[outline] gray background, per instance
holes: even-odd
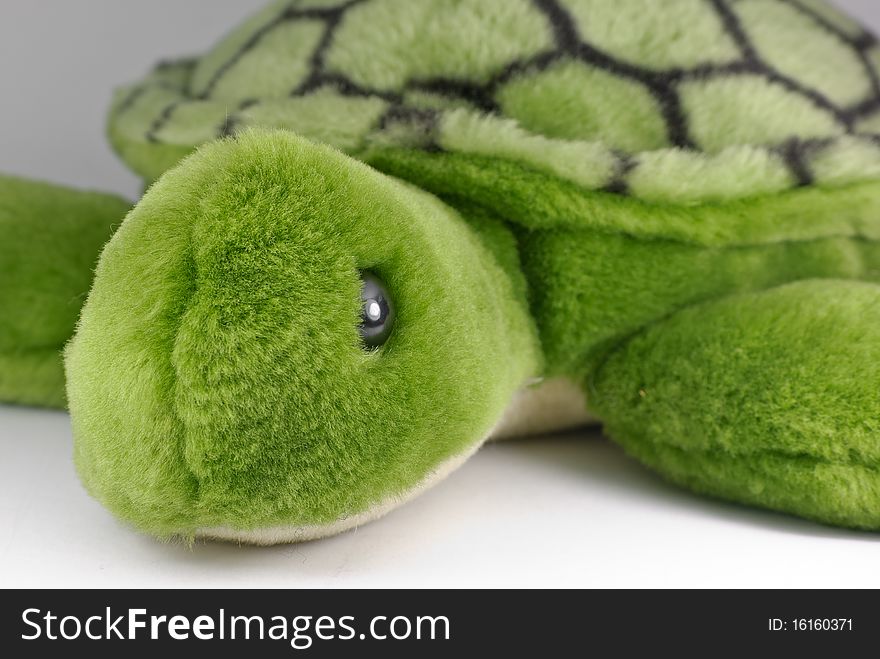
[[[122,166],[110,149],[105,138],[105,116],[114,87],[139,80],[158,59],[201,53],[245,17],[266,3],[261,0],[0,0],[0,172],[13,173],[77,186],[115,191],[135,199],[140,191],[140,182]]]
[[[211,543],[190,548],[156,542],[120,525],[82,490],[72,467],[70,425],[66,413],[0,406],[0,587],[77,586],[402,586],[553,586],[880,587],[877,553],[880,536],[822,527],[797,519],[700,498],[663,483],[593,431],[489,445],[440,485],[382,520],[326,541],[265,549]],[[141,184],[115,160],[103,137],[104,115],[113,86],[139,78],[157,58],[198,52],[260,4],[260,0],[1,0],[0,5],[0,171],[137,195]],[[880,28],[880,6],[870,0],[849,0],[842,3]]]

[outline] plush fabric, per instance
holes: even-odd
[[[88,489],[121,518],[157,535],[191,536],[220,527],[225,537],[291,538],[344,527],[420,486],[439,467],[467,454],[489,433],[519,389],[545,377],[577,383],[611,435],[642,462],[699,491],[846,526],[880,529],[880,459],[876,400],[880,257],[880,47],[865,30],[820,0],[436,0],[290,0],[269,5],[200,58],[163,63],[141,82],[119,90],[110,109],[109,136],[122,158],[148,181],[156,181],[105,249],[65,363],[78,469]],[[371,352],[358,339],[362,271],[372,271],[386,282],[398,316],[387,344]]]
[[[91,283],[93,269],[100,250],[122,219],[131,204],[118,198],[103,194],[75,191],[47,184],[0,176],[0,345],[0,400],[33,405],[56,407],[65,404],[61,349],[73,333],[76,320]]]
[[[692,204],[653,202],[607,190],[587,192],[571,183],[516,163],[468,154],[442,153],[436,154],[395,149],[376,154],[370,163],[386,172],[410,180],[442,197],[454,199],[456,204],[465,202],[482,204],[511,223],[535,229],[571,228],[606,233],[617,233],[649,240],[664,239],[713,247],[728,247],[844,236],[880,239],[880,180],[871,180],[840,187],[810,186],[787,191],[783,194],[762,195],[740,199]]]
[[[856,238],[833,238],[728,248],[708,248],[671,241],[646,241],[620,235],[565,230],[521,231],[523,267],[531,284],[531,309],[541,332],[548,374],[573,376],[587,374],[595,361],[632,335],[681,309],[735,292],[765,289],[799,279],[821,277],[880,280],[880,244]]]
[[[370,161],[377,150],[397,146],[478,155],[521,163],[590,190],[612,188],[645,199],[680,203],[731,199],[776,193],[814,181],[836,187],[880,176],[880,146],[873,135],[880,126],[880,51],[873,36],[820,1],[804,0],[615,0],[466,0],[455,2],[412,2],[408,0],[330,0],[325,2],[277,1],[238,28],[202,58],[163,65],[143,81],[119,91],[110,116],[110,134],[116,148],[147,179],[157,178],[174,160],[201,143],[252,126],[287,128]]]
[[[471,224],[427,194],[394,181],[326,147],[317,146],[286,132],[248,134],[207,147],[152,187],[103,252],[76,337],[67,350],[70,407],[74,424],[77,466],[89,489],[119,515],[156,534],[193,533],[197,528],[330,524],[419,483],[433,467],[484,440],[512,395],[539,366],[536,335],[522,295],[514,243],[507,230],[484,219]],[[382,277],[393,296],[397,317],[388,342],[376,351],[364,350],[357,331],[360,309],[360,270]],[[477,232],[482,234],[504,258],[491,257]]]
[[[741,294],[691,307],[649,328],[613,353],[590,381],[591,401],[613,435],[634,455],[674,480],[700,491],[743,502],[754,503],[837,524],[872,529],[880,528],[880,444],[877,440],[880,411],[880,285],[832,280],[807,280],[763,291]]]

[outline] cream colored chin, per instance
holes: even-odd
[[[488,439],[498,439],[550,432],[578,426],[595,421],[586,408],[584,395],[574,382],[562,379],[552,379],[522,389],[517,393],[492,431],[463,452],[446,460],[429,473],[422,481],[408,491],[389,497],[360,513],[323,525],[291,526],[277,526],[246,530],[223,527],[200,528],[195,535],[202,538],[258,545],[272,545],[307,541],[335,535],[379,518],[442,480],[460,466]]]
[[[377,519],[442,480],[468,459],[486,440],[482,440],[465,451],[444,461],[432,471],[418,484],[409,490],[381,501],[363,512],[322,525],[291,526],[293,525],[268,527],[247,530],[235,529],[227,527],[214,527],[199,529],[196,533],[197,538],[227,541],[265,546],[314,540],[335,535]]]
[[[588,411],[584,391],[574,382],[567,378],[551,378],[523,388],[518,391],[491,435],[491,439],[502,439],[544,434],[598,423],[598,419]]]

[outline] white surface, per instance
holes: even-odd
[[[82,490],[72,468],[69,418],[63,413],[0,406],[0,587],[73,586],[340,586],[632,586],[793,586],[880,587],[880,536],[831,529],[783,516],[702,499],[668,486],[591,431],[555,438],[490,445],[441,485],[380,521],[338,537],[309,544],[262,549],[203,543],[192,548],[161,544],[121,526]],[[259,0],[61,0],[3,1],[0,16],[0,171],[136,195],[140,185],[113,157],[103,138],[103,118],[112,86],[139,77],[154,59],[199,51],[258,4]],[[840,3],[880,26],[880,4],[867,0]]]
[[[4,407],[0,411],[0,482],[4,488],[0,511],[0,586],[109,586],[175,587],[186,586],[315,587],[620,586],[638,587],[661,586],[880,586],[877,564],[880,536],[829,529],[787,517],[706,500],[672,488],[624,457],[617,447],[588,433],[553,439],[500,443],[487,446],[447,480],[389,516],[341,536],[306,544],[263,548],[219,544],[164,545],[121,526],[82,490],[72,468],[69,424],[66,414]]]

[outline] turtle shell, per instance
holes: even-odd
[[[145,80],[118,92],[111,112],[110,133],[115,147],[134,170],[151,180],[201,143],[254,126],[286,128],[364,159],[383,150],[453,154],[509,162],[584,190],[608,192],[656,204],[701,205],[772,195],[798,187],[840,188],[880,178],[880,50],[871,33],[820,0],[451,0],[287,0],[273,3],[239,27],[202,58],[162,64]]]

